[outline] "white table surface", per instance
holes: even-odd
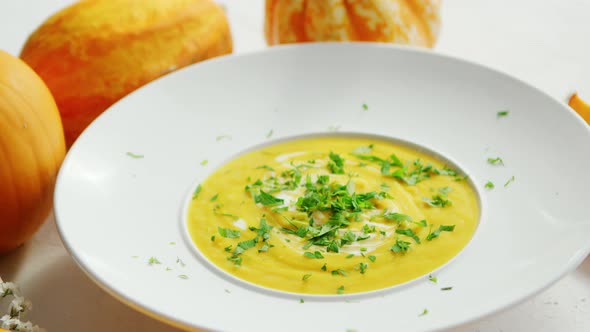
[[[435,51],[475,61],[511,74],[540,88],[562,101],[573,91],[578,91],[590,101],[590,0],[443,0],[443,29]],[[108,331],[178,331],[128,308],[98,288],[76,265],[65,250],[56,231],[54,219],[50,217],[31,241],[11,254],[0,258],[0,277],[17,282],[27,298],[32,300],[35,309],[26,317],[52,332],[85,331],[89,332]],[[574,271],[558,282],[534,297],[502,312],[453,330],[457,332],[528,331],[590,331],[590,256]],[[0,5],[0,49],[17,55],[29,33],[50,14],[74,1],[70,0],[24,0],[18,1],[1,0]],[[255,51],[266,47],[263,37],[264,0],[219,0],[226,5],[232,27],[236,53]]]

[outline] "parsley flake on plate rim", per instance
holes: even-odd
[[[144,155],[142,154],[138,154],[131,152],[127,152],[126,155],[131,158],[136,159],[143,159],[144,157]]]

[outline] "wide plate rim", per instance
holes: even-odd
[[[503,71],[475,62],[452,55],[436,52],[418,47],[375,43],[355,42],[338,43],[333,41],[326,43],[317,43],[276,46],[262,50],[224,56],[211,59],[195,64],[159,78],[134,91],[123,99],[139,94],[162,80],[168,80],[178,72],[182,72],[205,66],[211,66],[238,58],[255,57],[269,53],[292,52],[301,49],[326,48],[345,49],[350,47],[355,48],[380,49],[395,52],[415,53],[439,58],[486,71],[517,83],[527,89],[531,90],[549,100],[568,114],[572,120],[585,127],[590,134],[590,128],[578,114],[564,103],[531,84]],[[76,141],[68,152],[56,179],[54,194],[54,213],[58,232],[67,251],[82,270],[102,289],[127,305],[145,314],[174,326],[182,328],[215,330],[215,326],[207,326],[182,320],[144,305],[129,297],[121,291],[110,287],[108,282],[95,274],[89,264],[83,261],[76,251],[71,240],[67,236],[61,220],[59,202],[61,201],[60,190],[63,179],[66,175],[63,171],[75,154],[79,145]],[[495,308],[479,315],[470,317],[441,326],[436,330],[442,330],[462,325],[507,309],[526,300],[552,285],[577,267],[590,252],[590,242],[584,248],[580,248],[576,256],[571,258],[561,271],[546,281],[545,286],[531,291],[523,297],[514,299],[503,306]],[[113,105],[88,126],[92,128],[101,119],[117,109],[121,101]],[[86,130],[82,135],[86,134]]]

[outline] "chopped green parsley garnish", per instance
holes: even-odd
[[[369,108],[367,104],[365,103],[363,103],[362,106],[363,110],[367,111]]]
[[[358,241],[362,241],[369,238],[368,234],[376,231],[373,226],[366,225],[362,229],[363,233],[359,234],[350,230],[339,232],[339,229],[345,229],[353,222],[357,221],[361,212],[375,208],[374,201],[386,197],[386,194],[373,192],[365,193],[356,193],[352,182],[342,185],[335,183],[330,183],[330,176],[324,175],[319,175],[314,183],[310,177],[306,178],[303,185],[305,192],[300,196],[294,205],[298,212],[292,217],[282,216],[293,228],[283,228],[282,231],[306,239],[307,243],[303,247],[304,251],[313,245],[325,247],[327,252],[339,253],[341,247]],[[295,182],[303,180],[297,168],[293,168],[291,172],[285,174],[286,180],[282,180],[282,186],[288,185],[293,177]],[[310,217],[315,211],[325,213],[329,213],[330,217],[325,223],[316,225]],[[263,181],[257,182],[249,186],[246,190],[254,190],[265,185]],[[332,156],[334,165],[338,166],[339,162],[337,157]]]
[[[179,275],[177,276],[181,279],[186,279],[184,280],[188,279],[188,276],[186,275]]]
[[[158,259],[154,257],[150,257],[148,260],[148,264],[150,265],[161,264],[161,263]]]
[[[273,135],[274,131],[272,128],[266,135],[266,138],[269,138]]]
[[[363,262],[362,262],[360,263],[359,264],[359,269],[361,274],[364,274],[367,268],[368,268],[368,264]]]
[[[343,285],[337,288],[337,294],[343,294],[345,289]]]
[[[204,166],[208,164],[208,160],[206,159],[204,160],[202,160],[200,164],[200,165]]]
[[[255,169],[263,169],[274,172],[274,169],[271,167],[267,165],[263,165],[259,166]]]
[[[202,190],[202,186],[199,184],[194,191],[192,197],[193,200],[197,198],[198,198],[199,195]]]
[[[365,153],[353,153],[351,154],[362,160],[369,161],[380,165],[381,173],[385,176],[389,176],[398,180],[399,180],[408,185],[414,185],[429,178],[433,175],[437,175],[459,177],[458,173],[454,170],[445,166],[443,169],[436,169],[430,164],[424,165],[419,158],[405,164],[394,154],[390,155],[389,158],[383,158]]]
[[[260,253],[263,252],[267,252],[270,248],[274,247],[274,246],[270,244],[266,244],[266,242],[263,246],[258,249],[259,254]]]
[[[432,207],[436,207],[443,208],[447,206],[451,206],[453,202],[449,201],[445,195],[437,194],[430,198],[423,198],[423,201]]]
[[[331,271],[331,274],[334,276],[338,276],[338,275],[346,277],[347,275],[348,277],[348,273],[345,271],[341,269],[338,269]]]
[[[504,187],[506,187],[511,184],[511,183],[515,181],[515,176],[512,176],[504,185]]]
[[[127,152],[126,155],[132,158],[136,159],[140,159],[144,158],[144,155],[140,154],[136,154],[131,152]]]
[[[395,178],[404,182],[409,185],[414,185],[427,179],[430,178],[434,170],[433,166],[429,164],[424,166],[419,159],[416,159],[411,166],[405,166],[391,173],[391,176]]]
[[[328,164],[328,166],[331,172],[335,174],[345,174],[344,169],[344,159],[339,155],[332,152],[330,152],[329,156],[330,160]]]
[[[497,114],[498,117],[504,117],[509,115],[509,111],[498,111]]]
[[[257,243],[258,242],[256,238],[252,238],[254,239],[251,239],[239,242],[234,250],[234,255],[239,255],[246,251],[247,250],[254,247]]]
[[[496,165],[504,165],[503,159],[499,157],[493,158],[490,157],[486,159],[489,164]]]
[[[395,253],[406,253],[408,250],[411,244],[410,242],[404,241],[397,239],[395,244],[389,250]]]
[[[229,135],[219,135],[221,136],[217,136],[216,139],[217,142],[224,140],[231,140],[232,137]]]
[[[186,265],[178,256],[176,262],[176,263],[180,265],[181,267],[185,267]]]
[[[453,232],[454,226],[440,226],[433,231],[433,225],[424,220],[414,221],[411,215],[381,209],[390,203],[382,204],[381,200],[394,198],[387,192],[391,187],[383,181],[380,191],[363,192],[356,189],[364,187],[364,183],[355,178],[355,174],[346,172],[344,156],[331,151],[327,156],[315,155],[313,159],[296,161],[278,166],[261,165],[255,168],[271,172],[258,172],[261,178],[249,177],[245,190],[255,203],[265,207],[263,211],[274,213],[273,218],[283,221],[276,231],[288,235],[284,242],[299,242],[304,257],[315,260],[338,254],[349,259],[357,256],[368,259],[360,262],[353,260],[355,264],[345,269],[334,269],[329,272],[335,276],[346,276],[354,270],[364,274],[368,272],[368,266],[378,258],[373,255],[367,256],[368,249],[364,246],[357,249],[361,252],[351,253],[345,246],[357,247],[363,241],[379,235],[386,237],[393,235],[394,244],[388,249],[395,254],[406,254],[413,244],[422,244],[419,235],[426,231],[417,227],[431,227],[425,239],[429,241],[440,236],[441,232]],[[444,176],[464,178],[450,167],[437,168],[418,159],[411,161],[402,161],[394,154],[384,157],[374,155],[374,145],[356,147],[349,155],[353,157],[378,166],[382,175],[403,185],[414,185],[431,177]],[[250,256],[242,254],[249,250],[262,254],[275,246],[268,242],[273,227],[269,226],[263,214],[259,227],[248,227],[256,235],[223,248],[229,253],[228,261],[239,267]],[[431,188],[434,196],[423,200],[432,207],[446,207],[453,204],[448,198],[453,189],[449,186],[436,189]],[[225,238],[234,239],[240,238],[246,232],[218,227],[219,235]],[[375,226],[372,222],[380,223],[385,221],[396,222],[395,229],[388,232]],[[237,216],[219,211],[223,205],[218,203],[214,211],[217,215],[237,218]],[[280,198],[285,191],[298,194],[293,201]],[[308,280],[312,274],[303,274],[302,280]],[[319,270],[329,271],[325,262]],[[210,201],[217,200],[217,194]]]
[[[212,235],[210,239],[213,243],[214,242],[216,238],[215,235]]]
[[[333,252],[338,253],[339,251],[339,247],[338,243],[334,240],[330,242],[329,242],[327,246],[327,251],[329,252]]]
[[[308,258],[315,259],[322,259],[325,257],[318,251],[314,251],[316,252],[305,252],[303,255]]]
[[[444,169],[436,169],[435,168],[434,173],[439,175],[456,177],[459,176],[458,172],[446,166],[442,168]]]
[[[448,291],[453,289],[453,287],[445,287],[441,288],[441,291]]]
[[[455,225],[440,225],[435,231],[431,232],[427,235],[426,240],[430,241],[434,239],[439,237],[441,232],[450,232],[454,231]]]
[[[367,224],[363,225],[363,233],[365,234],[374,233],[376,231],[376,227],[374,225],[368,226],[370,225]]]
[[[305,302],[304,299],[300,298],[300,303],[303,304]]]
[[[428,314],[428,309],[423,309],[423,311],[420,315],[419,313],[419,317],[422,316],[424,316]]]
[[[468,179],[469,178],[466,174],[465,176],[459,176],[455,177],[454,181],[455,180],[457,182],[463,181]]]
[[[495,186],[493,182],[489,181],[485,184],[485,188],[490,189],[496,188],[495,187]]]
[[[422,227],[424,227],[428,226],[427,221],[423,219],[423,220],[418,221],[420,222],[413,222],[413,223]]]
[[[263,190],[261,190],[259,194],[254,197],[255,202],[261,204],[265,206],[274,206],[283,204],[284,200],[279,198],[277,198],[268,193]]]
[[[411,218],[411,216],[399,213],[385,213],[383,216],[385,219],[392,220],[399,223],[407,221],[410,222],[414,219]]]
[[[431,275],[430,274],[428,278],[429,280],[430,281],[434,283],[437,283],[437,277],[435,277]]]
[[[286,206],[282,206],[284,207],[277,207],[272,209],[271,211],[275,213],[278,213],[288,211],[288,207]]]
[[[410,237],[418,244],[420,244],[421,243],[419,237],[414,233],[412,229],[396,229],[395,232],[397,234],[404,235]]]
[[[235,230],[223,228],[218,226],[218,231],[221,236],[225,238],[239,238],[240,236],[240,232],[239,230]]]
[[[219,194],[216,194],[210,198],[211,203],[212,202],[217,200],[219,196]]]
[[[243,258],[239,256],[232,255],[227,258],[230,262],[234,263],[235,266],[241,266]]]

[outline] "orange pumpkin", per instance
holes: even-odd
[[[0,50],[0,254],[12,250],[29,239],[47,217],[52,205],[53,192],[56,175],[65,155],[65,146],[62,126],[55,102],[50,92],[40,77],[21,60]]]
[[[30,36],[21,53],[21,58],[26,62],[44,79],[54,96],[61,114],[68,146],[70,146],[88,124],[112,104],[139,87],[169,72],[196,62],[232,52],[232,41],[229,26],[223,9],[211,0],[96,0],[78,2],[64,9],[48,19]]]
[[[570,98],[568,102],[569,106],[573,108],[589,125],[590,123],[590,105],[585,102],[579,97],[577,93],[574,93]]]
[[[439,10],[441,0],[266,0],[266,13],[265,32],[267,41],[269,45],[288,43],[323,41],[369,41],[408,44],[427,47],[433,47],[437,37],[440,23]]]

